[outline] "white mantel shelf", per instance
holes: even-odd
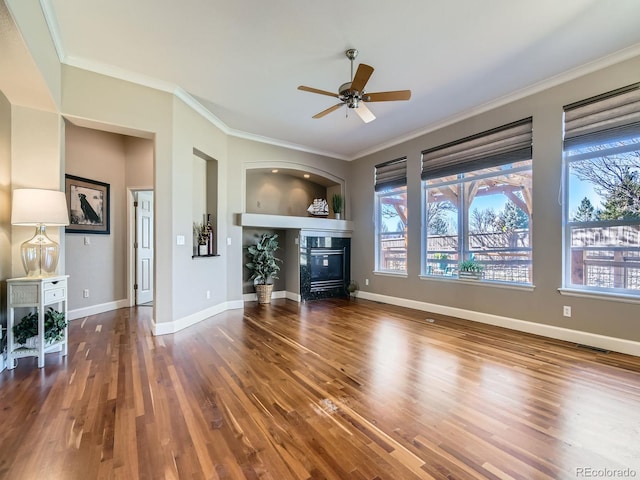
[[[289,229],[336,232],[353,232],[353,226],[351,221],[326,218],[274,215],[246,213],[241,213],[239,216],[239,222],[240,226],[251,227],[262,227],[280,229]]]

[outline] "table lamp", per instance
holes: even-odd
[[[65,192],[41,189],[17,189],[13,191],[12,212],[11,221],[12,225],[36,227],[35,236],[21,244],[21,258],[28,277],[45,277],[55,275],[59,257],[59,245],[46,236],[46,226],[67,226],[69,222]]]

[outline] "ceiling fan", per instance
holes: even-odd
[[[371,93],[366,93],[365,87],[375,68],[365,64],[360,64],[354,76],[353,73],[353,62],[359,53],[357,49],[348,49],[344,53],[351,62],[351,76],[352,80],[341,85],[338,90],[338,94],[302,85],[297,88],[300,90],[334,97],[340,99],[339,103],[313,116],[312,118],[320,118],[338,109],[343,105],[354,110],[366,124],[372,121],[376,118],[364,103],[371,102],[409,100],[411,96],[411,90],[405,90]]]

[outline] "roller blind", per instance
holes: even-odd
[[[525,119],[433,148],[422,151],[422,172],[421,176],[423,180],[432,179],[515,162],[532,159],[532,117]]]
[[[406,157],[396,159],[382,163],[375,166],[375,192],[380,191],[384,189],[405,186],[407,183],[407,161]]]
[[[568,105],[564,107],[565,119],[564,148],[569,149],[611,142],[640,135],[640,82],[632,85],[601,95]]]

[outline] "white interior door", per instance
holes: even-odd
[[[136,215],[136,235],[135,246],[136,268],[136,305],[148,303],[153,301],[153,274],[154,256],[153,247],[154,243],[153,234],[153,191],[136,191],[137,205],[135,209]]]

